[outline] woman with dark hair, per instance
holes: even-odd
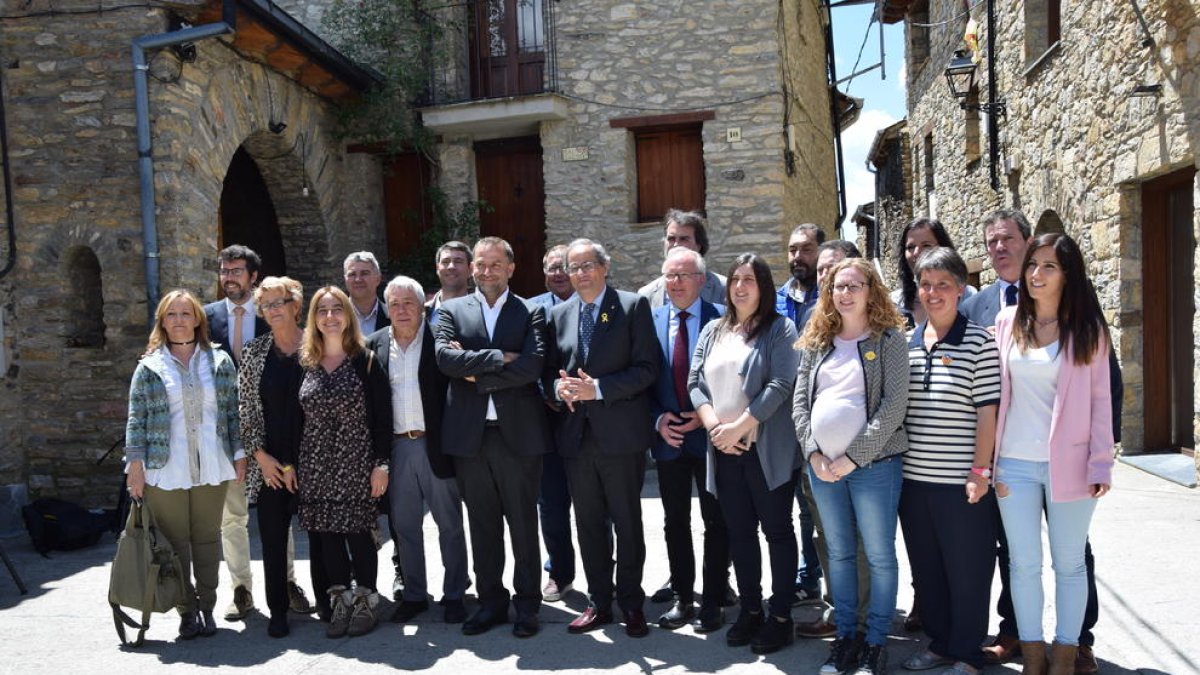
[[[941,222],[935,219],[921,217],[910,222],[900,233],[897,255],[897,274],[902,286],[892,292],[891,298],[906,319],[909,329],[918,324],[925,323],[928,317],[917,292],[917,284],[914,273],[917,260],[928,250],[937,247],[955,248],[950,236]],[[971,297],[977,290],[969,285],[964,285],[962,298]]]
[[[987,478],[995,443],[996,411],[999,400],[999,365],[995,341],[986,329],[973,323],[957,310],[967,275],[966,264],[952,248],[937,247],[920,256],[915,267],[921,301],[928,313],[928,321],[917,326],[908,348],[910,370],[908,404],[905,425],[909,444],[903,460],[903,481],[899,514],[923,625],[931,642],[902,664],[909,670],[944,668],[943,674],[976,675],[985,663],[980,646],[987,636],[990,592],[996,557],[996,509]]]
[[[146,351],[134,372],[130,389],[126,435],[126,480],[131,498],[143,499],[182,563],[187,598],[176,608],[181,617],[179,635],[182,640],[215,635],[218,629],[213,615],[221,557],[220,532],[228,481],[244,479],[246,461],[239,434],[236,368],[230,355],[210,343],[206,316],[198,300],[189,291],[177,290],[167,293],[158,304]]]
[[[249,501],[256,504],[259,532],[262,544],[264,573],[270,619],[267,630],[270,637],[285,637],[290,631],[287,620],[288,604],[287,550],[298,485],[296,468],[304,420],[298,393],[305,372],[298,361],[303,330],[299,322],[303,314],[303,290],[300,282],[290,278],[269,276],[254,291],[254,304],[269,326],[271,331],[257,337],[244,347],[239,377],[239,405],[241,437],[251,459],[246,486]],[[324,593],[329,584],[324,577],[319,545],[311,532],[309,536],[312,579],[321,613],[327,618],[330,609]]]
[[[792,346],[796,336],[794,325],[775,310],[775,288],[768,263],[754,254],[741,254],[729,269],[725,316],[706,325],[699,336],[688,379],[689,392],[697,413],[709,434],[707,489],[718,498],[727,527],[741,602],[741,615],[727,632],[727,643],[732,646],[752,645],[753,652],[763,654],[776,651],[795,640],[791,609],[798,550],[791,515],[799,462],[786,402],[790,399],[796,375],[797,355]],[[764,619],[761,584],[762,564],[758,535],[760,525],[768,544],[772,582],[768,617]]]
[[[996,336],[1000,351],[1001,387],[995,455],[995,488],[1009,548],[1010,585],[1023,657],[1023,673],[1065,675],[1072,673],[1088,595],[1084,550],[1097,500],[1110,490],[1114,464],[1108,328],[1077,243],[1066,234],[1052,233],[1036,237],[1026,251],[1016,307],[1005,308],[997,317]],[[1043,512],[1045,516],[1055,579],[1056,630],[1049,663],[1043,639],[1042,534]]]
[[[794,433],[807,460],[810,482],[824,528],[830,564],[829,575],[837,634],[821,674],[839,675],[857,667],[857,672],[881,675],[887,667],[886,641],[898,593],[898,566],[895,550],[895,532],[901,481],[901,457],[908,445],[902,424],[907,405],[909,365],[901,318],[872,264],[862,259],[848,259],[835,266],[822,282],[816,307],[797,346],[802,350],[793,403]],[[858,590],[857,549],[861,537],[870,577],[870,600],[867,612],[865,646],[857,641]]]
[[[375,612],[381,598],[376,589],[378,566],[377,551],[371,531],[377,514],[376,501],[387,489],[392,429],[391,389],[387,374],[366,348],[348,297],[337,287],[329,286],[319,289],[312,298],[300,350],[300,364],[305,370],[298,397],[305,417],[299,453],[299,513],[301,526],[318,541],[326,573],[332,613],[327,633],[329,637],[355,636],[369,633],[377,623]]]

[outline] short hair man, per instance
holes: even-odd
[[[590,606],[568,626],[571,633],[589,632],[613,621],[612,605],[614,598],[624,612],[627,636],[643,637],[649,633],[643,609],[645,598],[641,585],[646,552],[640,498],[646,463],[645,449],[651,444],[650,393],[661,365],[649,303],[645,297],[607,287],[610,258],[602,245],[587,239],[577,239],[568,246],[567,263],[576,296],[552,309],[548,332],[548,354],[543,389],[568,405],[568,412],[556,431],[556,439],[570,482],[581,554],[590,597]],[[616,582],[614,586],[613,546],[609,534],[610,521],[616,537]]]
[[[512,543],[516,619],[512,630],[516,637],[530,637],[540,630],[538,615],[542,598],[540,587],[540,553],[537,536],[537,502],[543,456],[551,447],[542,398],[537,385],[544,365],[546,339],[544,310],[510,293],[508,283],[515,270],[513,250],[506,240],[487,236],[475,244],[472,266],[476,292],[444,303],[439,310],[436,337],[438,367],[450,378],[443,429],[443,451],[454,458],[455,469],[467,508],[480,608],[463,625],[464,635],[479,634],[508,619],[509,593],[503,583],[505,554],[504,527],[506,519]]]
[[[825,232],[814,223],[805,223],[795,227],[790,236],[787,249],[789,266],[792,278],[784,283],[778,290],[776,302],[777,311],[794,322],[799,332],[803,331],[807,311],[816,303],[818,291],[816,268],[819,247],[825,240]]]
[[[376,361],[388,374],[392,389],[393,435],[388,494],[391,527],[407,580],[391,621],[404,624],[428,609],[423,523],[427,506],[438,528],[444,574],[442,602],[445,623],[462,623],[465,619],[464,595],[469,582],[461,497],[455,479],[453,460],[442,452],[442,426],[448,380],[437,367],[433,334],[424,317],[425,291],[415,279],[400,275],[387,284],[384,295],[391,324],[367,337],[367,348],[375,353]]]
[[[389,322],[386,309],[380,301],[377,294],[381,279],[381,270],[375,255],[369,251],[358,251],[348,255],[343,264],[345,287],[357,316],[363,335],[369,335],[381,328],[389,326]]]
[[[431,310],[429,320],[431,324],[436,325],[436,311],[443,302],[467,295],[469,291],[469,282],[471,274],[472,251],[464,242],[453,240],[440,245],[435,255],[435,270],[441,287],[426,306]]]
[[[573,588],[573,581],[576,575],[575,550],[572,540],[571,521],[571,495],[562,457],[554,448],[543,457],[543,466],[538,505],[543,542],[547,552],[547,559],[543,567],[549,577],[542,591],[544,602],[557,602]],[[567,245],[556,245],[549,249],[543,257],[543,269],[547,291],[530,299],[531,304],[541,305],[547,313],[556,305],[568,300],[574,293],[566,267]],[[549,417],[552,428],[559,423],[564,407],[560,401],[555,401],[552,395],[545,399],[549,409]]]
[[[706,255],[709,249],[709,243],[706,220],[700,213],[671,209],[665,215],[663,221],[663,249],[664,259],[672,249],[680,247],[696,251],[702,256]],[[725,300],[725,277],[712,271],[706,271],[700,297],[713,304],[722,304]],[[653,310],[666,304],[666,281],[660,276],[638,290],[638,294],[649,299]]]
[[[659,619],[659,627],[673,631],[696,618],[695,631],[703,633],[718,630],[723,624],[722,602],[728,582],[729,536],[716,498],[706,489],[707,435],[687,393],[688,371],[699,333],[708,322],[720,318],[725,308],[702,299],[699,293],[705,281],[705,263],[699,252],[681,247],[670,250],[662,266],[669,302],[652,312],[661,358],[660,371],[653,390],[652,413],[657,434],[651,449],[656,462],[659,487],[664,513],[664,530],[674,603]],[[699,617],[694,608],[695,558],[691,530],[692,483],[698,493],[704,527],[703,582]]]
[[[997,281],[962,302],[959,311],[976,324],[986,327],[994,326],[996,316],[1003,307],[1016,304],[1024,257],[1032,234],[1029,222],[1019,209],[1001,209],[990,214],[984,219],[983,230],[985,247],[997,277]]]
[[[219,281],[226,298],[203,306],[209,328],[209,339],[233,356],[235,362],[240,368],[242,348],[256,337],[269,331],[268,325],[258,312],[253,298],[261,267],[261,257],[249,247],[234,244],[218,252]],[[254,607],[248,526],[249,520],[249,505],[244,483],[231,482],[227,493],[222,522],[222,549],[233,587],[233,599],[224,616],[227,621],[242,620]],[[287,568],[289,605],[294,612],[308,613],[313,609],[300,586],[295,581],[293,536],[289,526],[287,552]],[[325,589],[316,589],[319,596]]]

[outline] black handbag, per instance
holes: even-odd
[[[111,568],[109,596],[115,627],[123,645],[142,646],[152,612],[167,612],[182,604],[187,592],[181,562],[167,538],[156,525],[149,509],[142,500],[135,500],[131,507],[125,529],[118,542],[117,552]],[[122,606],[142,611],[141,623],[137,622],[123,611]],[[126,626],[139,630],[136,638],[132,643],[126,638]]]

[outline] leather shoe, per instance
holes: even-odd
[[[462,628],[463,635],[474,635],[481,634],[487,631],[491,628],[507,621],[507,606],[502,610],[486,606],[481,606],[472,616],[463,623]]]
[[[1018,655],[1020,647],[1019,640],[1015,637],[1003,634],[999,634],[990,644],[982,648],[985,663],[989,665],[998,665],[1012,661]]]
[[[697,616],[696,620],[693,624],[693,630],[699,634],[704,634],[717,631],[724,625],[724,611],[722,607],[717,605],[706,605],[702,604]]]
[[[427,600],[415,601],[410,601],[404,600],[398,604],[390,619],[394,623],[406,623],[410,621],[420,614],[428,610],[429,604]]]
[[[197,611],[182,612],[178,632],[180,639],[187,640],[193,639],[199,635],[203,629],[203,622]]]
[[[752,612],[743,610],[738,618],[726,633],[727,644],[732,647],[739,647],[748,645],[764,623],[764,616],[762,612]]]
[[[464,622],[466,618],[466,612],[463,600],[460,599],[456,600],[442,600],[444,611],[443,622],[449,624],[460,624]]]
[[[518,614],[513,626],[513,635],[519,638],[527,638],[536,635],[540,629],[540,625],[538,617],[532,614]]]
[[[733,590],[731,586],[727,584],[725,590],[721,603],[723,607],[732,607],[738,605],[740,601],[738,594]]]
[[[625,612],[625,631],[628,637],[638,638],[645,637],[650,633],[644,611],[639,610],[630,610]]]
[[[1091,646],[1081,644],[1078,647],[1075,660],[1075,675],[1093,675],[1098,672],[1098,664]]]
[[[589,606],[581,615],[568,624],[568,632],[575,634],[581,634],[595,630],[613,622],[613,616],[611,611],[602,611],[593,606]]]
[[[654,592],[650,599],[651,603],[663,603],[670,602],[675,595],[672,588],[671,579],[668,579],[661,587]]]
[[[837,636],[837,626],[833,623],[823,618],[817,620],[809,622],[803,622],[796,624],[796,635],[803,638],[822,639]]]
[[[288,636],[290,632],[286,614],[281,614],[277,615],[272,615],[269,620],[267,632],[270,637],[275,638],[280,638]]]
[[[661,628],[668,630],[674,630],[680,628],[690,622],[695,616],[695,610],[693,602],[681,600],[677,598],[669,610],[660,616],[658,624]]]

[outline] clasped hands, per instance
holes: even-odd
[[[831,461],[818,450],[810,456],[809,461],[817,478],[826,482],[836,482],[848,475],[858,468],[856,464],[845,455]]]
[[[712,444],[719,452],[732,455],[741,455],[750,450],[750,444],[746,439],[751,430],[756,426],[755,420],[748,415],[743,415],[739,422],[719,423],[709,429],[709,437]]]
[[[298,489],[297,473],[292,465],[284,465],[264,450],[260,449],[255,452],[255,459],[259,464],[263,477],[264,482],[268,487],[285,489],[292,493],[296,493]]]
[[[659,418],[657,431],[663,440],[671,447],[677,448],[681,446],[686,434],[703,425],[696,411],[685,411],[679,413],[665,412]]]
[[[564,370],[559,369],[559,379],[556,384],[556,396],[565,403],[570,411],[575,412],[574,404],[581,401],[596,400],[596,380],[590,376],[582,369],[578,369],[578,377],[572,377]]]

